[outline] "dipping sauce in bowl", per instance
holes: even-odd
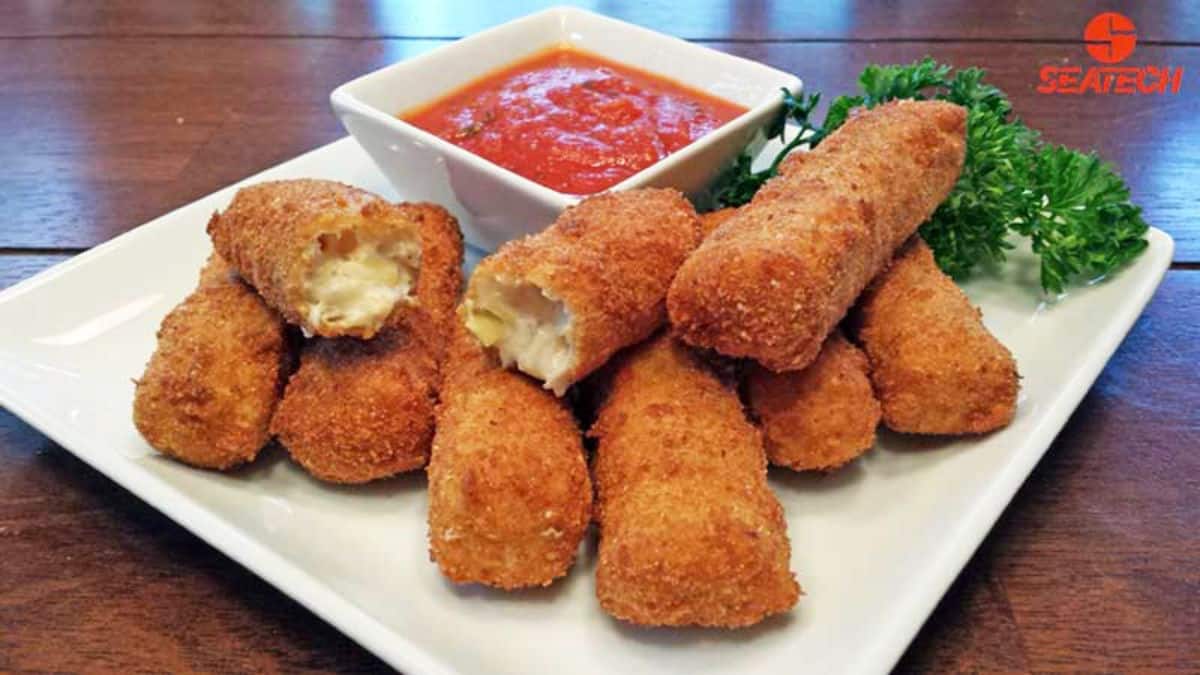
[[[563,194],[585,195],[599,192],[624,180],[745,112],[746,108],[670,80],[570,47],[554,47],[505,67],[432,102],[400,114],[400,118],[529,179]]]

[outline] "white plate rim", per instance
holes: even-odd
[[[69,452],[325,620],[394,667],[413,674],[447,674],[456,672],[427,650],[391,630],[314,577],[256,539],[244,535],[193,498],[118,454],[93,448],[87,440],[68,432],[35,407],[25,403],[18,392],[0,383],[0,404]],[[851,662],[870,671],[884,672],[893,667],[1046,451],[1143,311],[1169,269],[1175,242],[1166,232],[1152,227],[1147,235],[1152,248],[1167,247],[1156,270],[1146,276],[1123,313],[1113,317],[1111,327],[1091,343],[1078,368],[1048,404],[1023,453],[1013,455],[987,491],[970,504],[970,512],[957,531],[946,533],[950,544],[937,550],[929,562],[935,582],[922,585],[920,592],[909,595],[903,608],[890,610],[884,635],[877,635]],[[169,226],[177,213],[195,204],[259,179],[287,164],[354,140],[345,137],[309,151],[206,195],[0,291],[0,303],[52,281],[82,264],[132,242],[155,228]]]

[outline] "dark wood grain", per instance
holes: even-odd
[[[335,2],[273,0],[253,2],[191,0],[182,2],[39,0],[0,5],[0,36],[175,35],[331,36],[343,38],[398,37],[461,37],[552,5],[574,4],[658,30],[691,39],[788,40],[937,40],[954,39],[1079,41],[1086,22],[1098,12],[1120,10],[1134,19],[1141,41],[1200,41],[1200,6],[1184,0],[1139,3],[1093,0],[1066,2],[958,2],[954,0],[829,0],[821,2],[694,0],[683,5],[674,0],[609,0],[589,2],[549,2],[533,0],[482,3],[475,0],[339,0]]]
[[[1200,359],[1200,325],[1179,318],[1200,316],[1200,271],[1173,271],[1071,420],[931,618],[899,665],[903,672],[1186,670],[1200,661],[1200,564],[1200,503],[1194,498],[1200,491],[1200,419],[1196,415],[1196,364]],[[70,455],[7,412],[0,411],[0,537],[5,555],[0,580],[0,670],[286,671],[307,670],[371,671],[383,665],[328,625]],[[39,265],[0,257],[0,287]]]
[[[89,247],[255,172],[344,135],[327,104],[328,92],[347,79],[437,46],[430,41],[209,38],[0,41],[0,83],[9,113],[0,118],[0,167],[0,203],[10,219],[0,231],[0,247]],[[849,90],[862,67],[871,62],[907,62],[928,54],[950,63],[988,67],[995,82],[1011,94],[1018,114],[1052,141],[1097,152],[1120,167],[1150,222],[1176,237],[1176,261],[1200,263],[1200,192],[1200,145],[1190,141],[1195,110],[1200,109],[1200,82],[1188,81],[1176,96],[1053,96],[1035,93],[1041,63],[1080,62],[1087,58],[1078,45],[1001,45],[974,43],[876,43],[868,44],[716,43],[712,46],[800,74],[810,89],[832,94]],[[1138,54],[1148,62],[1174,64],[1200,73],[1200,48],[1145,47]]]
[[[0,545],[6,560],[0,571],[0,670],[34,672],[250,672],[385,671],[383,664],[332,627],[10,415],[0,409]]]
[[[18,282],[28,278],[52,266],[70,258],[71,254],[41,254],[19,253],[0,253],[0,291]]]
[[[1005,670],[1109,672],[1188,671],[1200,661],[1200,528],[1200,470],[1197,360],[1200,352],[1200,271],[1170,271],[1153,301],[954,586],[927,623],[902,663],[903,670],[921,672],[949,664],[951,672]]]
[[[0,672],[388,672],[385,664],[304,608],[153,509],[0,407],[0,553]],[[0,290],[67,259],[68,255],[0,254]]]

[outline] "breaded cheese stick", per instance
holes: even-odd
[[[777,373],[751,363],[745,377],[744,384],[750,410],[762,428],[768,460],[773,464],[797,470],[829,470],[837,468],[860,456],[873,446],[880,415],[880,405],[872,391],[867,358],[859,349],[847,341],[840,330],[835,330],[826,340],[815,361],[803,370]]]
[[[704,213],[699,215],[700,228],[701,232],[701,240],[707,237],[723,224],[730,219],[737,213],[738,209],[734,207],[726,207],[721,209]]]
[[[495,347],[504,366],[516,368],[540,380],[561,397],[569,386],[602,365],[615,351],[644,339],[666,320],[664,297],[673,274],[698,242],[698,224],[693,207],[676,190],[642,189],[596,195],[563,212],[556,222],[541,233],[508,243],[480,263],[471,279],[466,296],[464,318],[468,328],[484,346]]]
[[[429,479],[429,535],[431,556],[446,577],[457,583],[477,583],[505,589],[548,585],[569,571],[591,519],[592,491],[580,431],[566,405],[525,375],[501,368],[497,360],[459,325],[448,354],[428,475]]]
[[[203,269],[198,287],[165,317],[157,334],[158,345],[136,387],[133,411],[134,424],[150,445],[166,455],[200,468],[225,469],[253,460],[269,440],[268,423],[279,398],[291,359],[283,320],[243,283],[220,256],[213,254]]]
[[[291,323],[300,326],[306,335],[371,337],[396,316],[416,302],[412,292],[419,272],[421,250],[416,223],[401,209],[364,190],[333,181],[304,179],[261,183],[240,189],[225,212],[214,214],[207,227],[215,247],[264,298]]]
[[[455,322],[453,310],[462,282],[463,244],[456,220],[441,207],[428,204],[404,204],[394,206],[406,219],[418,224],[423,263],[416,291],[421,306],[369,341],[352,338],[319,338],[309,341],[301,351],[300,368],[291,378],[270,427],[295,460],[318,479],[340,483],[361,483],[424,467],[427,461],[433,434],[439,362],[443,352],[445,331]]]
[[[1012,354],[983,325],[980,313],[956,284],[939,269],[929,247],[917,236],[902,249],[891,266],[862,297],[851,322],[857,329],[857,338],[870,360],[872,381],[882,404],[883,422],[894,431],[925,434],[971,434],[988,432],[1008,425],[1015,413],[1019,374]]]
[[[857,114],[811,152],[795,154],[784,173],[768,182],[754,199],[704,241],[680,268],[669,290],[668,307],[673,330],[686,342],[731,356],[752,358],[774,371],[798,370],[813,362],[824,340],[872,278],[886,266],[896,250],[948,195],[961,169],[965,146],[965,110],[941,101],[897,101]]]
[[[782,508],[766,482],[766,462],[760,433],[745,417],[736,393],[716,378],[686,348],[664,333],[618,357],[609,372],[599,416],[588,434],[599,440],[593,464],[597,495],[597,519],[600,529],[597,593],[602,609],[616,618],[642,625],[743,627],[794,607],[800,590],[789,568],[790,550]]]
[[[431,346],[422,337],[400,327],[392,327],[368,341],[351,338],[317,338],[302,349],[300,367],[290,380],[271,423],[271,430],[294,459],[316,478],[333,483],[361,483],[424,467],[432,438],[438,367]]]

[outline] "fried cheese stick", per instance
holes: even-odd
[[[803,370],[776,373],[755,364],[749,366],[744,382],[748,405],[763,431],[767,459],[773,464],[797,470],[833,470],[860,456],[873,446],[880,415],[880,405],[872,391],[867,358],[860,350],[845,339],[840,330],[835,330],[826,340],[816,360]]]
[[[743,627],[792,608],[801,592],[789,568],[790,550],[782,508],[766,482],[766,460],[759,431],[746,419],[736,393],[705,368],[688,349],[664,333],[618,356],[607,375],[599,416],[588,434],[599,439],[593,465],[600,532],[597,593],[602,609],[616,618],[642,625]]]
[[[416,289],[419,307],[369,341],[352,338],[319,338],[309,341],[301,352],[300,367],[291,378],[270,427],[295,460],[317,479],[338,483],[361,483],[424,467],[427,461],[433,434],[439,363],[444,349],[444,334],[454,322],[453,310],[462,282],[463,243],[455,218],[439,206],[428,204],[400,204],[393,207],[418,226],[423,262]]]
[[[704,213],[699,215],[701,235],[702,240],[710,235],[719,227],[730,219],[737,213],[738,209],[734,207],[726,207],[721,209]]]
[[[939,269],[929,247],[917,236],[907,243],[890,267],[861,298],[851,322],[870,361],[872,383],[882,403],[883,421],[890,429],[901,432],[927,434],[979,434],[1006,426],[1014,417],[1019,384],[1016,363],[1009,350],[994,337],[982,323],[980,312],[952,280]]]
[[[698,223],[693,207],[676,190],[642,189],[596,195],[564,211],[555,223],[541,233],[507,243],[479,264],[469,284],[463,311],[466,325],[483,345],[496,348],[504,367],[515,367],[540,380],[561,397],[569,386],[605,363],[613,353],[648,336],[665,321],[665,293],[676,270],[699,241]]]
[[[364,190],[333,181],[302,179],[261,183],[240,189],[225,212],[214,214],[207,227],[215,247],[264,298],[291,323],[300,326],[306,335],[372,337],[391,319],[416,303],[412,292],[419,273],[421,254],[417,224],[407,217],[405,211]]]
[[[702,243],[680,268],[671,286],[667,302],[673,329],[685,342],[736,357],[751,357],[773,371],[799,370],[813,361],[825,339],[873,277],[887,265],[896,250],[936,208],[953,187],[962,165],[965,146],[965,110],[941,101],[897,101],[857,114],[811,152],[793,154],[782,174],[768,182],[751,201]]]
[[[270,438],[267,425],[279,398],[292,359],[283,320],[237,277],[230,266],[214,253],[203,268],[197,288],[165,317],[157,334],[158,345],[136,387],[133,411],[134,424],[150,445],[164,454],[193,466],[223,470],[253,460]]]
[[[463,326],[457,326],[447,357],[429,469],[429,551],[444,575],[455,583],[478,583],[508,590],[549,584],[568,573],[591,519],[592,490],[580,431],[566,405],[527,376],[502,368],[494,355],[486,352]]]

